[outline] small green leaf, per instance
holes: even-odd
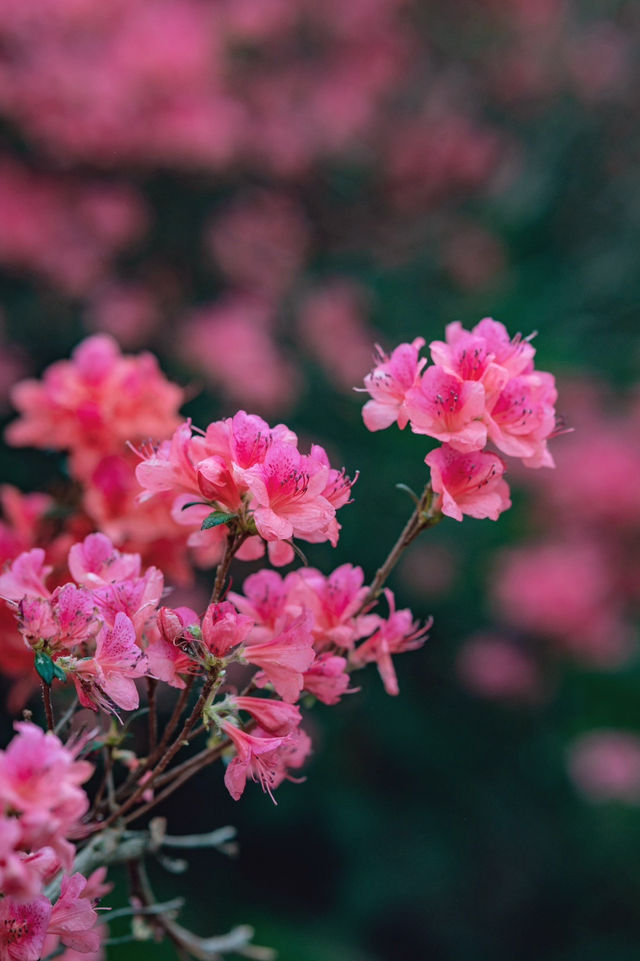
[[[209,506],[208,502],[200,501],[196,501],[194,502],[189,502],[183,505],[181,508],[182,511],[193,506]]]
[[[37,672],[46,685],[50,685],[55,673],[55,667],[54,663],[49,655],[42,651],[38,651],[35,655],[35,667]]]
[[[53,676],[62,682],[66,682],[66,673],[61,666],[59,666],[57,662],[53,662]]]
[[[235,518],[238,514],[219,511],[214,511],[206,517],[202,523],[201,530],[207,530],[226,523]]]

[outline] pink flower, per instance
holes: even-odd
[[[125,710],[133,710],[139,706],[139,696],[134,680],[148,672],[148,662],[137,645],[135,628],[130,618],[122,612],[117,612],[113,627],[103,627],[97,638],[95,654],[90,660],[77,661],[72,667],[74,680],[80,701],[84,706],[95,710],[99,707],[107,711],[113,710],[112,703]]]
[[[378,347],[378,362],[373,371],[364,377],[365,389],[372,397],[363,408],[362,414],[365,425],[369,430],[374,431],[386,428],[397,421],[399,427],[404,428],[409,419],[404,405],[407,393],[418,381],[420,373],[427,361],[419,358],[418,353],[425,343],[424,338],[417,338],[411,343],[400,344],[389,357]]]
[[[360,667],[367,663],[376,662],[387,694],[398,695],[399,689],[396,675],[392,660],[392,655],[417,649],[423,645],[432,623],[431,618],[422,628],[415,622],[409,609],[396,611],[394,595],[388,588],[384,591],[389,607],[389,616],[387,620],[379,619],[379,629],[350,654],[350,661],[355,667]]]
[[[104,455],[121,452],[127,441],[138,442],[150,436],[164,437],[177,424],[177,409],[182,400],[182,390],[164,378],[153,355],[146,353],[135,356],[121,355],[117,343],[107,335],[96,335],[85,340],[77,347],[69,361],[59,361],[46,370],[42,381],[24,380],[13,389],[13,401],[22,416],[7,428],[8,442],[15,445],[70,450],[72,472],[78,479],[86,479]]]
[[[617,800],[636,805],[640,803],[640,737],[627,731],[603,730],[588,733],[575,740],[571,746],[568,759],[569,771],[574,782],[579,789],[589,800],[597,802]]]
[[[230,592],[228,597],[242,613],[251,618],[255,622],[250,636],[253,643],[269,640],[275,635],[278,624],[290,608],[289,578],[284,580],[277,572],[266,569],[251,575],[243,582],[243,594]],[[300,609],[296,608],[292,613],[300,613]]]
[[[120,581],[139,576],[141,563],[140,555],[132,553],[122,553],[115,548],[111,540],[101,532],[88,535],[81,543],[74,544],[70,549],[68,557],[69,570],[74,580],[79,584],[93,589],[116,581]]]
[[[44,639],[51,649],[67,650],[79,644],[93,639],[102,625],[97,615],[96,603],[90,592],[83,590],[70,582],[55,590],[50,600],[32,596],[25,597],[18,605],[19,617],[19,629],[26,641],[32,644]]]
[[[554,405],[557,398],[554,376],[544,373],[534,373],[511,378],[486,414],[487,429],[489,437],[500,451],[511,456],[521,457],[527,467],[554,467],[554,461],[545,443],[555,430],[556,418]]]
[[[53,567],[45,565],[45,551],[40,548],[34,548],[19,555],[4,574],[0,575],[0,596],[4,599],[17,602],[27,595],[45,598],[50,597],[50,592],[46,586],[45,582]]]
[[[301,715],[298,707],[273,698],[263,698],[235,695],[228,698],[229,704],[238,710],[248,712],[259,726],[270,734],[277,736],[285,736],[298,727],[301,721]]]
[[[309,670],[303,673],[303,686],[305,691],[314,696],[324,704],[331,705],[338,703],[343,694],[356,692],[355,688],[349,689],[350,678],[346,670],[347,662],[344,657],[333,655],[328,652],[318,656]]]
[[[221,728],[236,748],[236,755],[227,768],[224,779],[226,787],[234,800],[238,800],[243,793],[247,777],[259,782],[263,790],[273,799],[273,792],[280,770],[280,762],[276,751],[286,738],[248,734],[227,720],[221,724]]]
[[[472,381],[464,381],[454,374],[450,374],[438,366],[432,366],[427,369],[416,385],[406,393],[405,408],[414,433],[425,434],[450,445],[460,451],[480,450],[486,445],[487,429],[482,420],[485,409],[485,393],[482,384]]]
[[[351,649],[356,641],[373,631],[378,623],[377,615],[357,614],[368,591],[364,583],[364,574],[361,568],[345,563],[333,571],[328,578],[313,568],[304,568],[293,573],[288,579],[290,604],[294,603],[311,611],[314,617],[313,633],[315,650],[324,650],[332,646]]]
[[[500,514],[511,506],[508,487],[502,476],[506,466],[498,455],[487,452],[460,453],[447,444],[428,453],[425,462],[431,469],[431,481],[434,492],[441,497],[441,513],[461,521],[464,514],[477,518],[489,518],[496,521]]]
[[[224,601],[219,603],[209,605],[202,620],[202,636],[204,644],[216,657],[226,657],[232,649],[245,641],[253,625],[251,618],[239,613],[230,601]]]
[[[8,896],[0,900],[0,961],[40,961],[52,907],[48,899],[44,895],[27,902],[17,902]]]
[[[245,484],[251,494],[254,520],[259,534],[267,541],[286,540],[294,536],[305,538],[328,539],[331,524],[335,516],[335,509],[322,494],[328,479],[328,470],[300,454],[298,450],[289,444],[274,442],[267,452],[263,462],[245,470],[236,467],[235,476]]]
[[[300,615],[289,621],[272,640],[258,644],[250,644],[243,649],[242,656],[247,662],[261,668],[268,680],[283,700],[293,704],[297,700],[303,687],[303,675],[311,666],[315,657],[311,630],[313,622],[312,614],[304,610]]]
[[[100,944],[100,934],[96,927],[98,916],[86,891],[88,883],[86,878],[80,872],[62,878],[60,895],[51,912],[47,933],[56,935],[64,945],[80,952],[96,951]]]

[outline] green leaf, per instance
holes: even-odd
[[[209,506],[207,502],[201,501],[196,501],[192,502],[185,503],[181,508],[181,512],[182,511],[193,506]]]
[[[220,511],[214,511],[206,517],[202,523],[201,530],[207,530],[226,523],[237,517],[237,514]]]
[[[42,651],[38,651],[35,655],[35,667],[37,672],[46,685],[50,685],[53,679],[55,672],[55,667],[54,663],[49,655]]]
[[[55,662],[53,662],[53,676],[62,682],[66,682],[66,674],[62,667],[61,667]]]

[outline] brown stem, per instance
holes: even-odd
[[[48,730],[53,732],[55,725],[50,686],[43,680],[41,680],[41,687],[44,706]]]
[[[242,544],[249,535],[246,531],[235,529],[232,534],[227,535],[225,551],[222,559],[218,565],[209,604],[213,604],[218,602],[222,596],[225,583],[233,557]]]
[[[422,531],[437,524],[442,518],[442,514],[438,509],[434,510],[433,505],[434,494],[429,482],[425,488],[413,512],[389,554],[377,571],[368,591],[355,616],[360,614],[372,604],[380,595],[389,575],[398,562],[404,551]]]
[[[157,679],[148,676],[147,679],[148,704],[149,708],[148,722],[149,736],[149,753],[153,754],[157,745],[157,700],[156,696],[157,690]]]

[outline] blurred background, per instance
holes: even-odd
[[[337,549],[309,544],[309,562],[326,571],[349,560],[373,574],[413,506],[397,482],[421,489],[425,478],[423,438],[395,429],[372,435],[363,428],[356,386],[371,366],[374,342],[387,349],[416,336],[439,340],[452,319],[470,327],[489,314],[523,336],[537,330],[537,367],[557,374],[563,420],[575,430],[552,441],[557,471],[511,471],[515,507],[498,521],[446,521],[414,544],[391,579],[400,604],[436,621],[426,648],[398,660],[401,697],[387,698],[373,669],[362,676],[362,692],[329,709],[319,704],[308,720],[315,745],[305,784],[282,786],[276,807],[254,787],[235,805],[214,769],[164,807],[171,832],[237,825],[240,855],[196,854],[185,877],[154,873],[158,896],[189,893],[188,922],[203,935],[250,921],[259,944],[274,945],[284,961],[637,961],[640,936],[640,670],[637,641],[640,592],[640,270],[639,4],[633,0],[106,0],[4,0],[0,6],[0,402],[6,423],[11,420],[10,387],[68,354],[85,335],[107,331],[125,352],[154,351],[167,375],[187,389],[186,412],[200,425],[244,407],[326,446],[333,463],[361,473]],[[64,456],[3,447],[3,483],[65,499]],[[6,618],[2,621],[3,739],[29,692]],[[147,561],[169,566],[178,597],[197,606],[206,578],[190,579],[167,531],[146,546]],[[105,525],[130,481],[114,491],[96,475],[89,523]],[[15,492],[4,486],[0,552],[8,560],[17,549]],[[108,958],[171,958],[171,950],[146,945],[109,949]]]

